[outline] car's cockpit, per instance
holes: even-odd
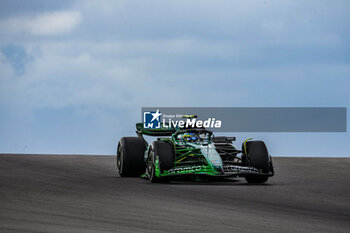
[[[191,143],[207,143],[210,141],[211,133],[209,133],[205,131],[201,132],[193,131],[191,132],[184,132],[178,133],[176,134],[176,138],[178,142]]]

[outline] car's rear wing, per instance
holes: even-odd
[[[173,128],[167,128],[163,127],[158,129],[144,128],[144,127],[143,123],[137,123],[136,126],[136,133],[139,135],[157,136],[170,136],[177,131]]]

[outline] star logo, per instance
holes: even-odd
[[[159,120],[160,115],[161,117],[161,112],[160,114],[159,109],[157,109],[157,110],[155,113],[151,113],[153,117],[151,121],[152,122],[157,119],[158,122]]]
[[[145,111],[143,114],[144,122],[144,128],[149,129],[157,129],[161,128],[161,117],[162,113],[161,113],[158,108],[157,111]]]

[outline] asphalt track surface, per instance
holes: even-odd
[[[248,185],[241,179],[212,182],[199,182],[185,181],[166,184],[152,184],[141,178],[123,178],[116,176],[115,158],[111,156],[32,155],[9,155],[1,154],[0,159],[0,232],[152,232],[328,232],[350,232],[350,158],[274,158],[276,175],[266,185]]]

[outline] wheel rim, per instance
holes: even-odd
[[[120,175],[122,173],[122,169],[123,165],[122,167],[123,161],[123,152],[121,144],[118,149],[117,160],[117,167]]]
[[[150,154],[150,159],[148,165],[148,171],[150,176],[150,180],[153,180],[154,176],[154,164],[153,166],[154,161],[153,161],[154,159],[153,152],[151,149]]]
[[[155,166],[151,165],[150,178],[150,180],[153,180],[154,178],[154,167]]]

